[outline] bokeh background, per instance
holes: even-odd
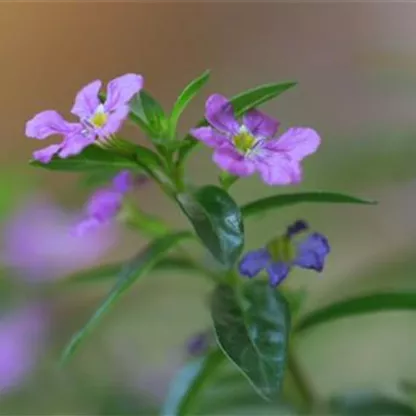
[[[0,196],[1,200],[2,254],[10,242],[8,227],[20,215],[25,218],[28,237],[43,240],[33,201],[53,201],[62,209],[77,213],[91,191],[79,185],[79,175],[47,172],[27,167],[27,160],[40,143],[23,137],[25,122],[41,109],[56,109],[67,116],[75,94],[85,83],[98,78],[105,81],[129,71],[144,74],[146,87],[168,110],[185,83],[210,67],[213,79],[180,120],[183,133],[202,117],[204,100],[213,91],[229,96],[262,83],[297,79],[300,85],[264,107],[287,127],[294,125],[312,126],[323,138],[321,150],[305,162],[305,180],[296,190],[339,190],[379,200],[377,207],[345,206],[302,206],[252,221],[247,227],[248,247],[256,247],[298,217],[307,218],[314,228],[328,235],[334,249],[322,278],[304,271],[293,273],[288,286],[308,290],[304,312],[348,295],[385,290],[415,290],[416,194],[416,92],[416,5],[408,3],[264,3],[258,2],[202,3],[123,3],[5,2],[0,4],[1,109]],[[0,362],[10,363],[24,343],[37,358],[23,377],[16,368],[9,369],[15,379],[0,381],[0,414],[146,414],[162,400],[170,379],[186,357],[184,345],[189,336],[209,324],[206,299],[211,286],[199,276],[174,272],[153,273],[132,289],[87,340],[64,372],[56,366],[60,351],[74,331],[84,323],[109,288],[110,282],[76,285],[36,297],[36,286],[26,272],[4,269],[4,278],[20,288],[19,296],[8,297],[10,282],[4,285],[3,306],[11,321],[22,323],[17,331],[4,317],[0,332],[12,331],[15,341],[1,350]],[[395,395],[399,381],[416,379],[416,346],[415,315],[400,312],[381,314],[334,322],[304,335],[297,345],[298,356],[317,392],[325,397],[352,388],[372,388]],[[187,226],[182,215],[150,182],[136,192],[141,208],[159,214],[174,226]],[[144,238],[125,231],[91,263],[104,264],[132,257],[145,243]],[[214,182],[217,172],[210,159],[210,152],[201,146],[190,156],[187,168],[195,184]],[[266,188],[255,178],[236,183],[232,193],[240,203],[284,190]],[[52,243],[41,251],[53,250],[60,259],[81,254],[75,249],[67,253],[52,230]],[[145,144],[144,137],[126,126],[125,134]],[[37,321],[26,330],[28,316]],[[103,241],[89,241],[86,250]]]

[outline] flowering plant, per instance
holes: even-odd
[[[330,240],[322,230],[316,231],[302,218],[291,224],[282,224],[279,232],[272,230],[262,246],[254,250],[245,249],[244,223],[256,215],[302,203],[371,204],[375,202],[336,192],[318,191],[287,193],[280,187],[302,182],[302,160],[315,153],[321,144],[320,134],[310,127],[293,127],[277,136],[279,122],[257,108],[295,86],[295,82],[273,83],[259,86],[228,99],[219,94],[213,94],[206,100],[205,117],[183,138],[179,137],[177,125],[182,113],[210,78],[206,71],[182,90],[169,115],[143,87],[143,78],[136,74],[123,75],[109,82],[106,93],[101,90],[101,81],[93,81],[77,93],[72,111],[79,121],[70,123],[52,109],[38,114],[26,124],[26,136],[42,140],[52,135],[59,135],[63,141],[34,152],[32,165],[55,171],[73,171],[104,178],[112,177],[105,186],[97,190],[86,204],[83,215],[73,229],[73,236],[82,239],[115,221],[131,226],[151,240],[146,247],[122,265],[91,270],[72,277],[86,280],[91,276],[117,275],[115,285],[87,323],[71,339],[62,356],[62,362],[68,362],[89,332],[131,286],[158,268],[187,268],[208,278],[213,286],[209,305],[212,319],[212,330],[199,334],[189,342],[190,360],[174,380],[162,410],[164,415],[184,415],[205,412],[212,414],[214,407],[222,412],[235,407],[263,403],[268,412],[286,414],[326,414],[331,409],[342,414],[358,414],[367,407],[382,402],[393,409],[408,409],[407,405],[385,397],[372,396],[319,398],[303,375],[294,350],[298,336],[325,322],[349,315],[383,309],[391,300],[381,297],[349,299],[306,315],[299,314],[302,297],[282,285],[294,266],[322,273],[331,250]],[[174,230],[162,220],[142,211],[128,199],[129,192],[143,179],[143,175],[157,184],[189,220],[190,229]],[[219,169],[218,183],[201,186],[190,183],[185,171],[185,163],[192,150],[201,143],[213,149],[212,159]],[[241,205],[229,194],[233,183],[257,173],[266,186],[279,187],[274,195]],[[129,121],[144,133],[150,147],[120,138],[119,131],[124,121]],[[209,254],[210,262],[191,257],[180,245],[187,240],[201,244]]]

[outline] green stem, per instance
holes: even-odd
[[[314,393],[311,387],[299,365],[298,362],[294,356],[293,351],[289,351],[288,364],[288,369],[292,377],[299,394],[301,397],[304,407],[306,411],[310,411],[314,406],[316,402],[316,398]]]
[[[142,234],[149,238],[157,238],[163,235],[165,235],[172,231],[171,227],[159,218],[148,214],[142,211],[133,204],[130,200],[126,199],[123,210],[119,219],[127,225],[139,230]],[[207,269],[197,261],[192,258],[185,249],[178,245],[175,250],[180,254],[205,276],[215,283],[220,282],[220,277],[215,273]]]
[[[198,375],[193,382],[191,387],[188,389],[187,393],[183,398],[178,409],[177,416],[193,415],[195,414],[194,410],[201,393],[212,379],[212,377],[223,361],[225,356],[219,349],[212,352],[206,357],[202,367]]]
[[[224,171],[220,174],[219,179],[220,183],[223,189],[227,191],[228,191],[231,186],[240,178],[237,176],[232,175],[227,172]]]

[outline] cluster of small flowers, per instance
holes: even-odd
[[[251,109],[244,114],[241,123],[235,116],[232,104],[223,95],[215,94],[209,97],[206,103],[205,117],[210,126],[191,129],[191,133],[193,137],[214,149],[213,160],[221,169],[235,176],[245,177],[258,172],[265,183],[272,186],[298,184],[302,179],[302,160],[316,151],[320,144],[320,137],[314,129],[298,127],[289,129],[277,138],[279,122],[257,109]],[[99,94],[102,83],[98,80],[91,82],[77,94],[71,112],[80,118],[78,123],[66,122],[58,112],[50,110],[39,113],[26,124],[26,135],[38,139],[43,139],[53,134],[63,136],[62,142],[47,147],[34,153],[34,158],[43,163],[49,163],[54,155],[64,158],[78,154],[86,147],[92,144],[102,145],[118,131],[129,113],[129,101],[143,88],[143,77],[136,74],[127,74],[109,81],[105,103],[100,103]],[[253,277],[265,269],[269,275],[271,285],[276,286],[287,276],[291,267],[296,266],[321,271],[330,248],[327,239],[319,233],[313,233],[300,242],[295,242],[295,236],[309,228],[305,222],[298,222],[287,229],[286,235],[273,240],[264,248],[249,252],[240,260],[239,271],[243,276]],[[132,178],[128,172],[122,172],[115,177],[111,186],[94,193],[86,206],[85,216],[76,228],[77,235],[84,235],[90,230],[109,223],[117,217],[121,209],[124,196],[131,188]]]

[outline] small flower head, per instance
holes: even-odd
[[[90,198],[85,208],[85,216],[82,221],[78,223],[75,231],[77,235],[85,235],[90,231],[110,223],[116,219],[122,208],[125,194],[129,192],[133,186],[134,180],[132,174],[128,171],[122,171],[114,177],[111,186],[97,190]]]
[[[143,80],[140,75],[132,74],[127,74],[109,81],[107,88],[106,100],[102,104],[99,98],[99,92],[102,86],[102,82],[98,80],[92,82],[83,88],[76,96],[71,112],[79,118],[84,127],[86,135],[91,134],[103,139],[118,131],[122,123],[129,113],[129,102],[135,94],[139,92],[143,85]]]
[[[285,234],[272,240],[263,248],[246,253],[241,260],[239,264],[239,270],[241,275],[251,278],[257,275],[264,269],[269,275],[270,284],[274,287],[281,283],[287,276],[292,267],[296,266],[301,268],[314,270],[318,272],[322,271],[324,266],[325,260],[330,251],[330,246],[325,236],[319,233],[313,232],[298,241],[294,241],[294,237],[307,230],[308,226],[304,221],[297,221],[293,225],[289,226]]]
[[[78,154],[86,147],[98,140],[104,140],[118,131],[129,112],[129,102],[135,94],[141,90],[143,83],[142,76],[134,74],[127,74],[111,80],[107,87],[106,102],[100,103],[99,94],[102,83],[98,80],[92,82],[82,89],[77,95],[71,112],[80,118],[78,122],[72,123],[65,121],[61,115],[53,110],[42,111],[26,123],[26,136],[42,140],[52,135],[57,135],[63,138],[61,144],[55,144],[34,152],[33,158],[43,163],[48,163],[56,153],[61,159]]]
[[[231,103],[224,97],[218,94],[214,94],[207,100],[206,105],[205,117],[211,126],[192,129],[191,134],[196,138],[214,149],[213,160],[220,168],[235,176],[248,176],[258,172],[266,184],[273,185],[286,185],[300,183],[302,176],[301,161],[305,157],[315,152],[320,144],[320,137],[312,128],[292,128],[279,137],[276,137],[279,125],[278,121],[255,109],[248,111],[243,117],[242,124],[236,119]]]

